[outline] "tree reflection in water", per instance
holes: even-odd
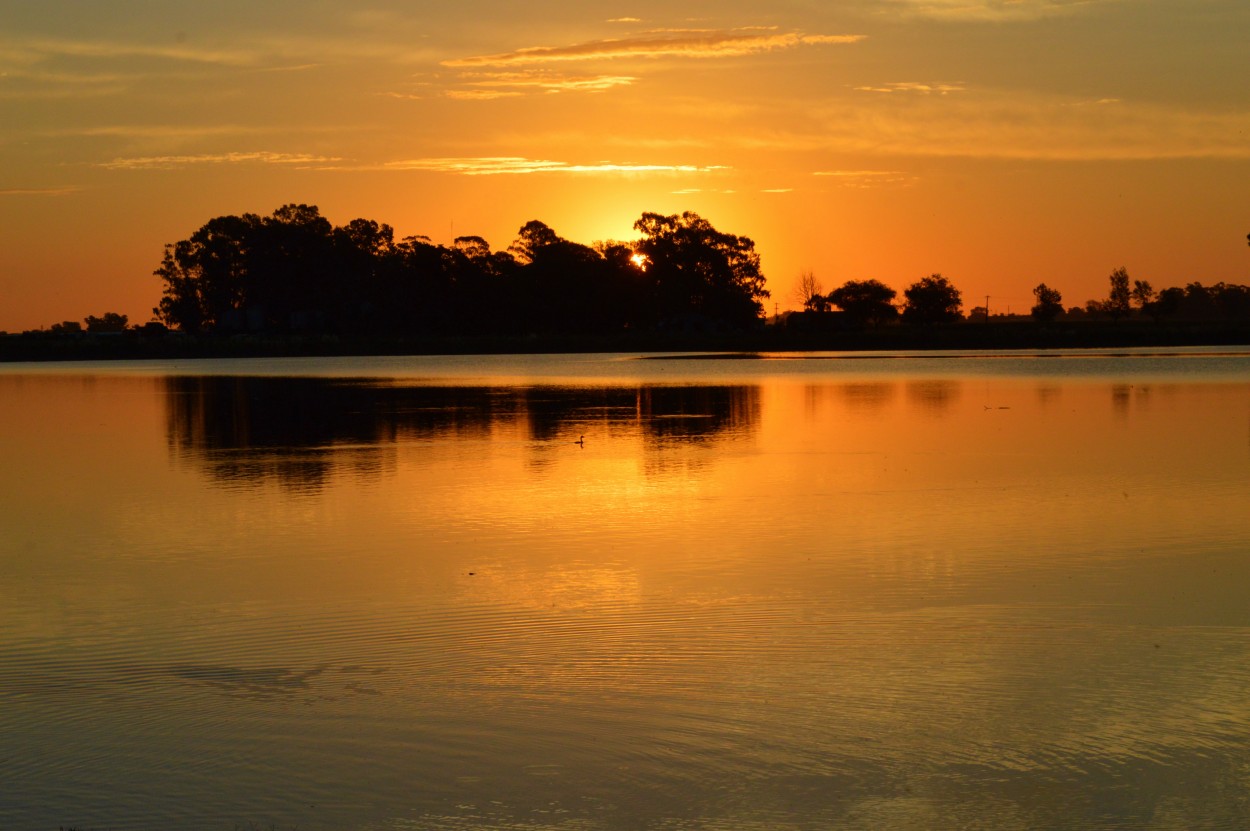
[[[501,428],[519,429],[539,451],[544,444],[576,440],[579,435],[638,435],[649,449],[673,443],[696,443],[749,436],[759,427],[761,394],[756,386],[409,386],[363,380],[304,377],[247,377],[181,376],[164,378],[168,446],[173,457],[193,463],[224,484],[254,484],[270,480],[293,489],[321,489],[332,474],[340,471],[371,477],[394,472],[397,445],[404,442],[444,440],[487,440]]]

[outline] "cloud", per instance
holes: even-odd
[[[270,35],[232,38],[228,47],[196,44],[182,39],[168,42],[151,42],[9,36],[0,33],[0,70],[11,74],[14,70],[70,66],[80,67],[87,61],[94,67],[120,65],[127,67],[135,78],[150,77],[153,61],[163,61],[204,68],[267,73],[305,72],[337,63],[386,61],[398,64],[425,63],[436,59],[436,46],[424,44],[419,45],[392,30],[372,38],[308,37],[286,32]]]
[[[671,57],[696,58],[713,58],[734,57],[813,45],[854,43],[864,39],[862,35],[807,35],[795,32],[778,32],[774,30],[655,30],[628,38],[599,40],[559,47],[530,47],[510,52],[443,61],[445,67],[496,67],[576,61]]]
[[[621,17],[617,18],[613,18],[606,21],[609,23],[640,23],[643,21],[639,18],[633,17]]]
[[[223,124],[215,125],[107,125],[50,131],[41,134],[54,137],[74,136],[124,138],[129,139],[195,139],[221,136],[254,134],[278,132],[287,128],[281,127],[266,127]]]
[[[449,90],[444,93],[446,97],[458,100],[473,100],[477,101],[521,97],[523,93],[516,91],[488,90],[481,89],[467,90]]]
[[[205,49],[180,44],[174,45],[130,44],[114,42],[53,39],[31,39],[15,43],[11,41],[4,46],[6,56],[29,62],[34,62],[53,57],[114,59],[119,58],[155,58],[186,62],[242,67],[256,64],[258,56],[254,52],[226,49]]]
[[[115,95],[125,92],[129,84],[140,76],[134,75],[101,72],[87,73],[0,65],[0,100],[82,98]]]
[[[567,76],[547,72],[521,71],[516,72],[482,73],[467,73],[462,76],[464,85],[480,88],[472,90],[447,90],[445,96],[460,99],[490,99],[504,97],[514,97],[531,92],[554,94],[566,92],[602,92],[616,87],[632,85],[638,78],[631,76],[617,75]]]
[[[71,194],[81,192],[82,188],[75,186],[65,186],[63,187],[33,188],[14,188],[0,189],[0,196],[46,196],[57,197]]]
[[[813,172],[812,176],[832,178],[844,187],[863,189],[889,185],[909,185],[917,181],[917,177],[901,171],[891,170],[829,170]]]
[[[852,108],[839,103],[812,109],[817,128],[803,132],[772,131],[742,138],[742,146],[764,148],[894,156],[911,156],[1080,161],[1200,158],[1250,159],[1250,112],[1108,101],[1103,103],[1069,97],[1000,91],[951,96],[865,96],[861,105]]]
[[[1113,3],[1119,0],[887,0],[887,6],[882,12],[893,15],[901,11],[915,16],[954,21],[1000,22],[1027,21],[1077,13],[1088,7]]]
[[[530,159],[522,157],[474,157],[470,158],[451,157],[447,158],[429,158],[395,161],[384,164],[382,169],[423,171],[473,176],[494,175],[523,175],[543,173],[582,174],[637,174],[641,173],[678,174],[709,173],[729,169],[721,166],[672,165],[650,164],[627,164],[604,162],[593,164],[578,164],[559,161]]]
[[[235,152],[219,154],[189,155],[176,155],[130,158],[119,158],[96,166],[117,170],[171,169],[195,166],[229,164],[270,164],[309,167],[316,165],[323,165],[341,161],[339,157],[326,157],[300,154],[261,152]]]
[[[966,87],[961,83],[952,84],[934,83],[901,82],[899,83],[890,83],[880,86],[863,86],[855,87],[856,91],[890,94],[895,93],[933,94],[944,95],[954,92],[961,92],[966,91]]]

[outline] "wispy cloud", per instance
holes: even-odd
[[[0,72],[12,73],[17,70],[56,72],[64,66],[79,69],[86,63],[98,69],[119,66],[132,78],[148,78],[161,62],[192,68],[223,69],[260,73],[298,73],[346,62],[388,62],[396,64],[426,63],[436,59],[436,47],[430,44],[419,44],[394,32],[378,32],[373,37],[303,36],[289,32],[232,38],[230,46],[202,44],[184,39],[168,42],[149,42],[138,40],[50,38],[0,34]]]
[[[41,135],[57,137],[72,136],[97,137],[109,137],[131,139],[195,139],[224,136],[235,136],[277,132],[287,129],[286,127],[273,127],[247,126],[235,124],[193,125],[113,124],[49,131]]]
[[[41,196],[56,197],[68,195],[81,192],[82,188],[75,186],[65,186],[63,187],[31,188],[8,188],[0,189],[0,196]]]
[[[119,58],[156,58],[176,61],[241,67],[254,65],[258,59],[256,52],[234,49],[216,49],[195,47],[184,44],[167,45],[60,39],[31,39],[18,42],[10,41],[4,45],[6,55],[30,62],[55,57],[112,59]]]
[[[1102,104],[1074,98],[1003,91],[899,99],[895,96],[866,96],[863,105],[852,108],[834,104],[813,113],[820,128],[802,132],[772,131],[741,139],[743,146],[886,156],[918,156],[1042,160],[1137,160],[1175,158],[1250,158],[1250,112],[1231,110],[1200,110],[1195,108],[1108,101]]]
[[[495,67],[577,61],[672,57],[691,58],[715,58],[734,57],[814,45],[855,43],[863,39],[863,35],[809,35],[796,32],[780,32],[770,29],[726,30],[684,29],[649,32],[627,38],[599,40],[559,47],[543,46],[523,48],[510,52],[443,61],[443,65],[450,67]]]
[[[966,87],[961,83],[950,84],[942,83],[899,82],[897,83],[889,83],[879,86],[863,86],[855,87],[856,91],[890,94],[899,93],[907,93],[927,95],[931,94],[946,95],[953,92],[961,92],[966,91]]]
[[[911,184],[918,180],[915,176],[901,171],[891,170],[829,170],[813,172],[813,176],[830,178],[842,186],[861,189],[891,185],[895,186]]]
[[[542,71],[517,71],[519,72],[466,73],[461,83],[473,89],[452,89],[445,92],[446,97],[462,99],[491,99],[505,97],[514,97],[529,93],[557,94],[567,92],[600,92],[623,86],[629,86],[637,81],[637,77],[622,75],[603,75],[571,76]]]
[[[993,22],[1028,21],[1076,13],[1089,7],[1114,3],[1120,0],[887,0],[886,13],[895,14],[900,11],[917,16],[954,21],[976,21]]]
[[[264,164],[304,167],[329,164],[343,160],[337,157],[329,157],[299,154],[260,152],[234,152],[218,154],[153,156],[148,157],[120,158],[97,165],[102,168],[119,170],[170,169],[209,165]]]
[[[629,23],[633,24],[642,22],[641,18],[633,17],[619,17],[607,20],[608,23]]]
[[[522,97],[524,93],[514,90],[480,89],[454,89],[445,91],[444,95],[449,98],[457,100],[480,101],[496,100],[497,99]]]
[[[476,157],[470,158],[451,157],[447,158],[427,158],[395,161],[384,164],[382,169],[423,171],[473,176],[495,175],[566,174],[696,174],[728,170],[723,166],[703,166],[675,164],[635,164],[604,162],[585,164],[517,157]]]
[[[57,70],[26,66],[5,65],[0,62],[0,99],[10,100],[31,99],[56,99],[98,97],[123,93],[138,76],[126,74],[99,72],[92,73]]]

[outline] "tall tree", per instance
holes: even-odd
[[[823,285],[811,270],[801,272],[792,294],[793,300],[806,310],[819,312],[828,311],[829,299],[823,295]]]
[[[827,295],[829,302],[841,309],[849,320],[858,325],[875,325],[895,319],[898,315],[898,309],[892,304],[897,295],[895,290],[877,280],[871,279],[862,281],[848,281]]]
[[[1103,308],[1106,313],[1116,318],[1127,316],[1130,310],[1130,304],[1131,292],[1128,272],[1124,267],[1120,267],[1111,273],[1109,277],[1110,288],[1108,298]]]
[[[911,285],[904,291],[905,301],[903,316],[904,321],[926,324],[957,320],[962,316],[960,312],[962,305],[961,292],[941,274],[933,274]]]
[[[1063,310],[1061,293],[1057,290],[1049,287],[1043,282],[1032,290],[1037,301],[1030,311],[1034,320],[1041,322],[1048,322],[1054,320]]]
[[[1155,291],[1152,286],[1148,281],[1140,280],[1134,280],[1131,292],[1131,297],[1141,311],[1146,311],[1154,299],[1155,295]]]
[[[654,288],[656,313],[660,319],[692,314],[733,326],[746,326],[758,320],[763,311],[762,300],[770,296],[752,239],[717,231],[709,222],[692,211],[678,215],[644,213],[633,227],[644,236],[635,246],[648,262],[646,273]]]
[[[230,313],[241,308],[248,294],[250,275],[249,260],[262,219],[253,213],[241,216],[223,216],[212,219],[195,232],[189,239],[166,245],[161,266],[154,273],[164,282],[163,295],[153,314],[169,325],[191,333],[221,326]]]

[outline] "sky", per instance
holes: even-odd
[[[459,2],[241,0],[0,0],[0,331],[23,331],[113,310],[145,323],[162,294],[156,270],[166,244],[186,238],[213,216],[271,212],[291,202],[313,204],[335,225],[363,216],[447,245],[456,236],[477,235],[503,250],[532,218],[576,242],[634,239],[632,224],[643,212],[696,212],[720,230],[754,239],[772,295],[767,311],[794,309],[798,276],[811,271],[827,291],[849,280],[877,279],[897,289],[939,272],[963,291],[965,309],[989,302],[991,312],[1027,311],[1038,283],[1059,289],[1067,306],[1107,296],[1108,275],[1120,266],[1159,289],[1192,281],[1250,283],[1250,5],[1242,0],[801,0],[685,2],[463,0]]]

